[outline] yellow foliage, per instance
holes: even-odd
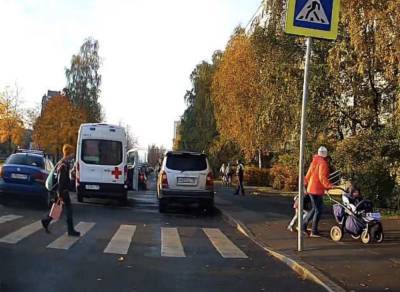
[[[24,127],[22,119],[16,107],[13,102],[12,97],[8,97],[0,96],[0,143],[6,143],[4,142],[12,143],[16,145],[21,144],[24,134]]]
[[[260,68],[256,61],[256,54],[248,37],[242,33],[233,38],[227,47],[220,64],[215,74],[212,86],[212,96],[214,103],[214,111],[218,129],[222,136],[227,140],[236,141],[244,152],[250,158],[257,148],[256,134],[257,118],[255,112],[257,111],[258,105],[261,98],[260,87]]]
[[[67,144],[76,145],[77,136],[80,125],[85,122],[86,116],[84,111],[75,107],[71,102],[67,96],[55,96],[49,100],[45,107],[42,110],[42,114],[37,120],[34,126],[33,137],[34,142],[39,148],[55,155],[60,155],[63,144]]]

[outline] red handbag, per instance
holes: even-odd
[[[61,199],[57,199],[57,201],[53,203],[52,207],[51,208],[49,216],[54,220],[58,220],[60,218],[62,211],[63,206],[62,208],[63,203]]]

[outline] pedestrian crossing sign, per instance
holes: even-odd
[[[340,0],[288,0],[286,20],[286,24],[285,29],[286,33],[333,40],[337,38],[339,15]]]

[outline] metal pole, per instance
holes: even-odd
[[[298,251],[302,251],[304,247],[303,232],[303,208],[304,186],[304,151],[306,136],[306,110],[308,95],[309,68],[311,49],[312,51],[312,40],[309,36],[306,40],[307,50],[306,48],[305,63],[304,76],[303,91],[302,104],[301,125],[300,146],[299,169],[299,179],[298,212]]]

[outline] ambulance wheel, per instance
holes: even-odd
[[[83,202],[83,197],[82,193],[78,191],[77,194],[77,201],[81,203]]]
[[[364,230],[361,235],[361,239],[362,243],[367,244],[369,244],[371,241],[371,236],[369,232],[367,231],[369,230]]]
[[[336,226],[332,226],[330,232],[330,236],[333,241],[337,242],[341,240],[343,236],[343,234],[342,230],[339,226],[335,225]]]
[[[120,198],[120,202],[121,206],[126,206],[128,203],[127,193],[125,194]]]

